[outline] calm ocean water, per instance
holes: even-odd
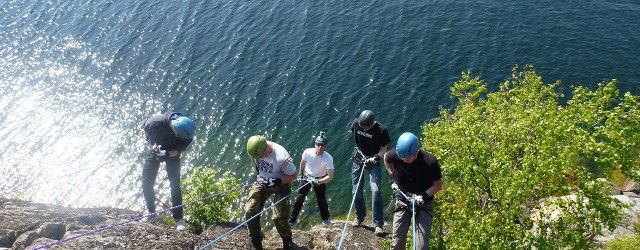
[[[143,210],[140,186],[141,159],[139,155],[144,143],[140,125],[149,115],[174,110],[191,116],[198,123],[198,134],[190,149],[183,157],[183,173],[195,166],[215,167],[247,180],[252,171],[245,153],[245,140],[253,134],[264,133],[287,148],[298,164],[303,148],[312,146],[312,138],[319,130],[326,131],[330,141],[329,152],[334,156],[337,176],[328,191],[332,214],[345,214],[350,201],[349,154],[354,144],[346,128],[362,109],[372,109],[389,129],[393,142],[404,131],[420,132],[420,125],[436,116],[439,106],[454,107],[449,97],[450,88],[462,71],[470,70],[492,84],[507,78],[514,64],[533,64],[546,81],[563,80],[562,91],[568,91],[572,85],[595,86],[597,82],[617,78],[621,89],[640,96],[640,2],[632,0],[512,1],[501,0],[459,1],[168,1],[152,0],[130,1],[97,0],[83,1],[22,1],[0,1],[0,191],[43,183],[18,194],[21,198],[73,206],[109,206]],[[168,204],[168,184],[162,169],[158,178],[160,198]],[[314,207],[315,197],[306,203]]]

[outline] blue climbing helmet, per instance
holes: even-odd
[[[418,139],[414,134],[409,132],[404,132],[398,139],[396,149],[397,153],[400,158],[406,158],[413,157],[420,147],[420,144]]]
[[[173,129],[180,138],[187,139],[192,139],[194,136],[196,128],[194,122],[189,118],[185,116],[180,116],[173,120]]]

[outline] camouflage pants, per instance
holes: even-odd
[[[273,203],[283,198],[291,192],[291,184],[281,184],[283,185],[269,187],[258,185],[252,186],[249,192],[249,198],[245,207],[245,219],[247,220],[252,217],[261,212],[264,207],[266,201],[273,193]],[[290,204],[288,198],[279,203],[273,208],[272,215],[272,219],[278,232],[282,238],[291,238],[292,236],[290,225],[288,223],[288,219],[290,215]],[[249,234],[252,239],[262,239],[260,215],[247,223]]]

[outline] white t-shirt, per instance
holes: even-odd
[[[333,160],[332,156],[326,151],[321,155],[316,155],[315,148],[308,148],[303,152],[302,156],[302,160],[306,161],[305,170],[305,175],[313,177],[322,177],[327,175],[327,170],[334,170]]]
[[[267,178],[280,178],[285,175],[293,175],[297,171],[288,153],[285,148],[278,144],[270,141],[268,143],[272,146],[273,152],[264,159],[259,159],[254,162],[254,166],[258,169],[258,177]]]

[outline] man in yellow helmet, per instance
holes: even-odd
[[[257,172],[257,184],[252,186],[249,192],[249,198],[245,207],[245,219],[249,219],[257,214],[261,212],[267,199],[273,194],[275,202],[286,197],[291,191],[291,183],[297,178],[297,171],[287,150],[279,144],[269,141],[262,135],[253,135],[247,142],[247,151],[251,159],[253,165]],[[290,204],[288,199],[277,204],[274,208],[272,218],[277,230],[283,241],[283,249],[290,249],[292,244],[292,234],[288,219],[290,215]],[[262,235],[260,221],[260,215],[258,217],[248,222],[247,226],[252,243],[255,249],[262,249]]]

